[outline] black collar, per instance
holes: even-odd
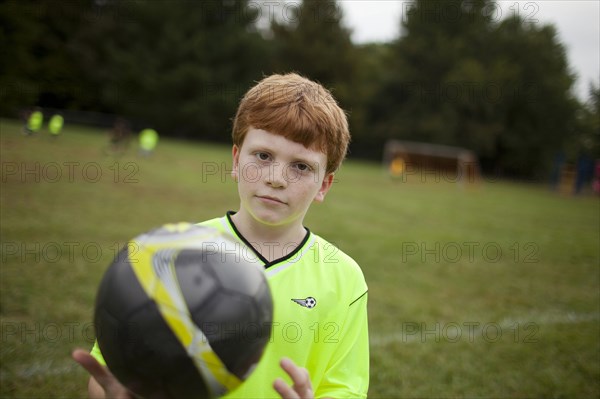
[[[255,253],[255,254],[264,264],[265,269],[266,269],[276,264],[281,263],[295,256],[304,246],[307,242],[311,234],[309,229],[305,227],[306,233],[303,239],[297,247],[293,251],[286,255],[280,258],[270,261],[263,256],[259,251],[255,249],[251,243],[241,234],[235,225],[231,217],[237,212],[234,211],[229,211],[225,214],[230,225],[239,239]]]

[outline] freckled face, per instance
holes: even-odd
[[[247,214],[260,223],[277,226],[296,223],[301,225],[305,215],[313,201],[322,202],[333,181],[333,174],[326,175],[326,154],[307,148],[300,144],[263,130],[250,128],[241,147],[233,146],[233,174],[238,182],[238,189],[241,201],[240,212]]]

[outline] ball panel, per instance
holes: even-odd
[[[209,397],[210,393],[204,380],[187,352],[161,315],[157,306],[153,301],[149,301],[147,306],[139,309],[128,318],[128,323],[131,327],[131,332],[128,336],[128,341],[121,340],[124,363],[128,365],[128,370],[122,370],[123,374],[131,373],[134,386],[137,381],[144,381],[145,394],[156,395],[157,392],[162,392],[173,398],[190,397]]]
[[[187,305],[189,309],[194,309],[211,300],[215,292],[219,290],[221,286],[211,268],[203,267],[202,260],[206,259],[206,255],[200,250],[188,250],[184,249],[177,255],[176,262],[176,274],[180,288]]]
[[[244,378],[245,371],[243,367],[247,362],[247,357],[256,358],[256,353],[250,348],[257,339],[261,341],[265,338],[248,335],[253,332],[249,328],[256,318],[256,306],[252,298],[229,291],[218,291],[209,303],[202,307],[193,311],[192,316],[194,320],[204,332],[212,348],[223,362],[229,371],[236,375],[240,380]]]
[[[230,248],[237,248],[238,254],[226,253],[224,257],[221,253],[205,255],[205,266],[211,270],[216,274],[217,279],[225,289],[237,292],[251,296],[255,295],[260,286],[264,285],[265,279],[262,268],[257,264],[246,261],[242,255],[239,244],[228,243]],[[223,250],[230,251],[229,247]],[[257,268],[261,273],[257,273]]]
[[[117,255],[116,259],[106,271],[100,284],[96,299],[96,308],[101,308],[114,315],[122,314],[125,311],[129,312],[139,306],[143,306],[147,300],[147,296],[134,273],[129,264],[127,249],[123,249]]]

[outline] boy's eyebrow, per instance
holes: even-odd
[[[264,151],[270,153],[276,153],[276,150],[269,146],[269,143],[259,143],[252,145],[248,146],[248,152],[259,151]],[[310,166],[314,169],[318,168],[320,166],[320,162],[317,160],[311,160],[307,158],[294,154],[292,158],[294,163],[299,162],[304,163]]]
[[[271,153],[274,152],[272,148],[267,145],[269,144],[265,143],[257,143],[259,144],[249,145],[247,147],[247,151],[250,152],[259,151],[263,151]]]

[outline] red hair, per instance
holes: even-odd
[[[346,114],[339,106],[329,91],[319,84],[293,73],[284,75],[272,75],[260,81],[245,94],[240,103],[233,124],[233,143],[239,147],[243,144],[245,136],[250,128],[260,129],[276,134],[303,145],[307,148],[318,150],[327,156],[327,162],[326,173],[336,172],[346,155],[350,136]]]

